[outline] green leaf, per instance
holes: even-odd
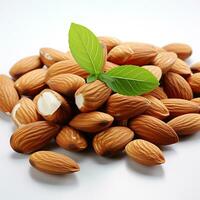
[[[99,79],[104,82],[115,92],[119,93],[123,95],[131,96],[140,95],[151,91],[156,88],[159,84],[159,83],[155,76],[147,70],[143,68],[135,66],[129,65],[127,65],[123,66],[115,67],[106,73],[99,76]]]
[[[72,23],[69,32],[69,46],[72,54],[77,63],[84,69],[88,72],[92,74],[98,74],[101,72],[105,62],[103,48],[95,34],[90,31],[90,30],[83,26],[78,24]]]
[[[87,83],[94,82],[96,80],[97,80],[98,77],[95,75],[91,75],[87,77]]]

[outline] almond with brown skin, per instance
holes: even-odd
[[[179,116],[175,118],[168,122],[168,125],[172,127],[176,132],[177,134],[181,136],[184,135],[190,135],[195,133],[200,130],[200,114],[190,113],[191,114],[187,114]]]
[[[106,112],[111,115],[117,120],[123,120],[140,115],[140,114],[144,113],[144,111],[148,109],[150,105],[150,103],[146,98],[139,96],[127,96],[121,95],[116,93],[116,94],[111,95],[108,100],[106,106]]]
[[[19,126],[34,122],[38,121],[42,118],[41,117],[37,112],[36,106],[34,102],[30,99],[26,97],[22,97],[15,106],[12,111],[11,116],[16,125]]]
[[[150,92],[143,95],[144,96],[149,95],[153,96],[158,99],[159,99],[159,100],[168,98],[166,93],[164,91],[162,87],[157,87],[157,88]]]
[[[88,112],[96,110],[104,104],[107,100],[112,92],[110,88],[109,88],[102,82],[98,80],[94,81],[95,82],[85,84],[78,89],[75,94],[75,101],[77,106],[81,112]]]
[[[16,104],[18,102],[19,98],[18,94],[14,86],[14,82],[7,76],[5,75],[0,75],[0,111],[7,113],[5,114],[10,114],[13,108]]]
[[[112,116],[106,113],[95,111],[93,112],[85,113],[81,113],[75,116],[69,123],[70,126],[78,130],[83,131],[89,133],[96,133],[104,130],[110,126],[111,126],[112,123],[114,119]]]
[[[165,161],[164,155],[163,154],[161,150],[155,145],[147,141],[141,139],[137,139],[127,144],[125,150],[128,156],[137,162],[143,165],[150,166],[159,165],[164,163]]]
[[[168,96],[168,97],[173,98],[179,98],[183,99],[190,100],[193,98],[193,93],[191,88],[187,81],[181,76],[178,74],[171,72],[169,72],[165,74],[164,79],[164,89]]]
[[[58,175],[62,175],[71,173],[79,171],[80,169],[79,165],[73,160],[69,157],[62,154],[50,151],[39,151],[37,152],[32,154],[29,159],[30,164],[34,167],[40,171],[50,174]]]
[[[146,65],[142,67],[146,69],[153,74],[157,79],[159,81],[161,79],[162,75],[162,71],[159,67],[152,65]]]
[[[124,150],[125,146],[133,139],[134,135],[133,130],[132,132],[129,128],[120,126],[115,126],[117,127],[112,127],[96,135],[93,140],[93,147],[95,151],[98,155],[107,156],[113,156]]]
[[[149,64],[157,54],[156,48],[151,45],[143,43],[134,43],[128,42],[130,43],[123,43],[115,47],[109,52],[108,57],[108,61],[121,65],[126,64],[131,64],[138,65],[140,66]]]
[[[118,65],[108,61],[107,60],[103,68],[104,72],[106,72],[112,69],[113,68],[117,67]]]
[[[195,98],[191,99],[191,101],[197,103],[200,107],[200,97]]]
[[[166,51],[173,52],[177,54],[177,55],[180,59],[184,60],[186,59],[192,55],[192,49],[189,45],[181,43],[173,43],[169,44],[163,47]]]
[[[98,38],[101,43],[106,46],[107,50],[108,53],[112,48],[113,48],[121,43],[121,41],[116,38],[112,37],[104,36],[99,36]]]
[[[81,87],[81,86],[85,84],[85,80],[81,77],[74,74],[61,74],[56,76],[55,76],[51,78],[46,82],[47,84],[50,88],[51,89],[61,94],[68,96],[73,96],[77,89]]]
[[[193,92],[196,93],[200,93],[200,72],[196,73],[190,76],[187,80],[189,84],[192,89]]]
[[[165,99],[161,100],[164,105],[166,106],[170,113],[170,117],[174,117],[189,113],[198,113],[200,111],[200,107],[197,103],[183,99],[169,98],[170,99]]]
[[[200,72],[200,62],[199,62],[192,64],[191,68],[192,72],[197,73],[195,72]]]
[[[176,143],[179,141],[178,137],[175,131],[167,124],[159,119],[156,118],[151,116],[146,115],[142,115],[134,119],[130,120],[129,125],[130,128],[141,138],[148,141],[158,145],[167,145],[171,144]]]
[[[18,79],[17,79],[15,83],[15,87],[20,94],[23,95],[33,96],[37,94],[41,91],[46,87],[45,81],[47,70],[45,69],[38,69],[31,71],[23,75]]]
[[[68,126],[64,126],[66,127],[63,127],[59,134],[57,135],[56,139],[56,143],[61,147],[67,150],[72,151],[81,151],[87,148],[87,142],[86,140],[79,131],[72,128]]]
[[[52,138],[56,136],[59,132],[60,128],[58,125],[52,124],[48,122],[44,121],[37,121],[39,122],[35,122],[27,124],[18,128],[13,134],[10,139],[10,144],[14,151],[21,153],[30,153],[39,150],[49,143]]]

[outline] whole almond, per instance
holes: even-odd
[[[175,130],[177,134],[181,136],[184,135],[190,135],[200,130],[200,114],[191,113],[189,114],[185,114],[177,117],[168,122],[169,127],[170,126]]]
[[[170,44],[169,44],[163,47],[166,51],[172,52],[176,53],[179,58],[184,60],[191,56],[192,52],[192,48],[189,45],[181,43],[172,43]]]
[[[94,81],[95,82],[85,84],[78,89],[75,94],[75,101],[77,106],[81,112],[88,112],[96,110],[104,104],[107,100],[112,92],[110,88],[109,88],[102,82],[98,80]]]
[[[67,150],[72,151],[81,151],[87,148],[87,143],[86,139],[82,136],[80,132],[68,126],[64,126],[66,127],[63,127],[59,134],[57,135],[56,139],[56,143],[61,147]]]
[[[49,174],[60,175],[67,174],[79,171],[80,169],[79,165],[73,160],[69,157],[62,154],[49,151],[39,151],[37,152],[32,154],[29,159],[30,164],[37,169],[41,171]]]
[[[163,119],[169,116],[169,112],[166,106],[158,99],[152,96],[149,95],[144,97],[146,98],[150,101],[150,105],[144,113],[144,114],[153,116],[159,119]]]
[[[78,88],[85,84],[85,80],[81,77],[74,74],[62,74],[55,76],[51,78],[46,82],[49,87],[53,90],[59,93],[67,96],[71,96],[74,95],[74,94]]]
[[[134,43],[128,42],[130,43],[123,43],[115,47],[109,52],[108,57],[108,61],[121,65],[126,64],[131,64],[138,65],[140,66],[149,64],[157,54],[156,48],[151,45],[143,43]]]
[[[49,67],[55,63],[60,61],[69,59],[68,55],[67,54],[57,50],[50,48],[41,48],[40,51],[40,57],[43,63],[48,67]]]
[[[193,97],[192,89],[191,88],[187,81],[181,76],[178,74],[171,72],[169,72],[165,74],[164,79],[164,89],[167,94],[168,97],[173,98],[179,98],[189,100],[191,100]]]
[[[144,96],[149,95],[153,96],[158,99],[159,99],[159,100],[168,98],[162,87],[157,87],[157,88],[150,92],[143,95]]]
[[[38,121],[42,118],[41,117],[37,112],[36,106],[34,102],[30,99],[26,97],[22,97],[15,106],[12,111],[11,116],[16,125],[19,126],[34,122]]]
[[[122,120],[129,119],[129,118],[137,116],[141,114],[150,107],[150,103],[146,98],[139,96],[127,96],[121,95],[116,93],[116,94],[111,95],[108,100],[106,106],[106,112],[111,115],[116,119],[118,120]]]
[[[197,103],[183,99],[169,98],[170,99],[165,99],[161,100],[164,105],[166,106],[170,113],[170,117],[174,117],[185,114],[190,113],[198,113],[200,111],[200,107]]]
[[[44,121],[37,121],[39,122],[35,122],[27,124],[18,128],[13,134],[10,139],[10,144],[14,151],[21,153],[30,153],[39,150],[49,143],[51,139],[57,135],[60,129],[60,127],[58,125],[52,124],[48,122]]]
[[[98,38],[102,44],[106,46],[108,52],[113,48],[121,43],[121,41],[116,38],[104,36],[99,36]]]
[[[108,61],[106,61],[106,62],[103,69],[104,71],[105,72],[106,72],[112,69],[113,68],[117,67],[118,65]]]
[[[193,64],[192,63],[191,69],[194,73],[199,72],[200,72],[200,62],[198,62]]]
[[[157,54],[157,55],[152,62],[152,64],[157,66],[161,68],[163,74],[170,70],[172,66],[175,62],[177,59],[177,55],[175,53],[171,52],[161,52]]]
[[[78,130],[83,131],[89,133],[96,133],[104,130],[110,126],[111,126],[112,123],[114,119],[111,115],[101,112],[95,111],[93,112],[85,113],[81,113],[75,116],[69,123],[70,126]]]
[[[15,85],[16,88],[18,92],[22,95],[24,95],[33,96],[37,94],[46,87],[45,82],[46,75],[47,71],[46,69],[37,69],[32,71],[31,71],[21,76],[20,78],[16,80]]]
[[[141,139],[137,139],[131,142],[126,145],[125,150],[128,156],[133,159],[137,162],[143,165],[150,166],[159,165],[164,163],[165,161],[164,155],[163,154],[161,150],[155,145],[147,141]]]
[[[18,94],[14,86],[14,83],[8,76],[4,75],[0,75],[0,111],[4,112],[8,114],[10,114],[13,108],[16,104],[18,102],[19,98]]]
[[[161,79],[162,75],[162,71],[159,67],[152,65],[146,65],[142,67],[146,69],[153,74],[157,79],[159,81]]]
[[[200,107],[200,97],[195,98],[191,99],[191,101],[197,103]]]
[[[129,142],[133,139],[134,135],[133,131],[126,127],[115,126],[117,127],[112,127],[96,135],[93,140],[93,147],[95,151],[98,155],[107,156],[113,156],[122,151]]]
[[[189,84],[192,89],[193,92],[196,93],[200,93],[200,72],[196,73],[190,76],[187,80]]]
[[[143,139],[158,145],[167,145],[175,143],[179,141],[178,137],[175,131],[167,124],[159,119],[156,118],[151,116],[146,115],[142,115],[134,119],[130,120],[129,125],[130,128],[138,135]]]

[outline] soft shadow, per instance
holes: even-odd
[[[76,174],[59,175],[52,175],[43,173],[31,167],[29,169],[29,173],[31,177],[31,178],[40,183],[48,185],[56,185],[71,186],[78,185],[78,181],[76,175]]]
[[[160,149],[165,152],[168,153],[170,153],[171,155],[171,153],[175,154],[176,152],[176,151],[173,147],[173,145],[169,145],[171,146],[161,146]]]
[[[179,142],[182,143],[191,142],[195,141],[200,140],[200,133],[194,133],[196,134],[192,134],[187,136],[182,136],[178,139],[180,139]]]
[[[149,166],[151,167],[141,165],[137,163],[129,158],[126,159],[127,166],[129,170],[133,171],[146,176],[159,177],[164,177],[164,171],[161,165],[157,166]]]
[[[2,112],[0,112],[0,118],[5,121],[10,122],[11,121],[10,116]]]
[[[23,154],[14,152],[13,151],[10,155],[11,159],[27,159],[28,155]]]

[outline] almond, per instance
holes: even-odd
[[[107,156],[113,156],[124,150],[125,146],[133,139],[134,135],[133,131],[126,127],[122,127],[118,126],[116,127],[112,127],[96,135],[93,140],[93,147],[95,151],[98,155]]]
[[[67,54],[57,50],[50,48],[41,48],[40,51],[40,57],[43,63],[48,67],[49,67],[55,63],[60,61],[69,59],[68,55]]]
[[[191,69],[194,73],[199,72],[200,72],[200,62],[196,62],[198,63],[194,63],[191,67]]]
[[[13,120],[17,126],[19,126],[34,122],[38,121],[42,118],[41,117],[37,112],[36,106],[34,102],[30,99],[26,97],[22,97],[15,106],[12,111],[11,115]]]
[[[96,110],[104,104],[107,100],[112,92],[110,88],[109,88],[102,82],[98,80],[94,81],[95,82],[85,84],[78,89],[75,94],[75,101],[77,106],[81,112],[88,112]]]
[[[45,121],[37,121],[39,122],[35,122],[27,124],[18,128],[11,137],[10,140],[10,144],[14,151],[21,153],[30,153],[38,150],[42,148],[47,144],[49,143],[51,139],[57,135],[60,129],[61,128],[57,125],[55,125]]]
[[[134,119],[132,119],[129,123],[129,127],[141,138],[148,141],[158,145],[167,145],[175,143],[179,140],[177,135],[173,129],[167,124],[159,119],[156,118],[151,116],[146,115],[142,115]]]
[[[139,96],[127,96],[121,95],[116,93],[116,94],[111,95],[108,100],[106,106],[106,112],[111,115],[116,119],[118,120],[122,120],[129,119],[129,118],[137,116],[141,114],[150,107],[150,103],[146,98]]]
[[[170,113],[170,117],[174,117],[185,114],[190,113],[198,113],[200,111],[200,107],[197,103],[190,101],[182,99],[170,98],[169,99],[165,99],[161,100],[164,105],[166,106]]]
[[[200,97],[195,98],[191,99],[191,101],[197,103],[200,107]]]
[[[34,153],[30,156],[29,161],[32,166],[41,171],[49,174],[60,175],[67,174],[79,171],[80,169],[79,165],[73,160],[67,156],[66,156],[62,154],[49,151],[40,151],[35,153]]]
[[[49,89],[45,89],[36,97],[35,98],[34,102],[36,103],[36,107],[38,112],[42,117],[48,121],[55,123],[63,124],[67,122],[67,121],[70,117],[71,111],[71,109],[68,103],[61,95],[54,91]]]
[[[192,89],[191,88],[187,81],[181,76],[178,74],[172,72],[168,72],[164,77],[164,89],[168,96],[168,97],[173,98],[179,98],[189,100],[191,100],[193,97]]]
[[[184,60],[191,56],[192,52],[192,48],[189,45],[181,43],[172,43],[170,44],[169,44],[163,47],[166,51],[172,52],[176,53],[179,58]]]
[[[147,141],[141,139],[137,139],[127,144],[125,150],[128,156],[133,159],[137,162],[143,165],[150,166],[159,165],[164,163],[165,161],[164,155],[163,154],[161,150],[155,145]]]
[[[10,114],[13,108],[16,104],[18,102],[19,98],[18,94],[15,88],[14,87],[14,83],[8,76],[4,75],[0,75],[0,111],[4,112],[8,114]]]
[[[104,36],[102,36],[98,37],[98,38],[102,44],[106,46],[108,52],[113,48],[121,43],[121,41],[116,38]]]
[[[53,90],[57,92],[67,96],[71,96],[74,95],[74,94],[78,88],[85,84],[85,80],[81,77],[74,74],[62,74],[55,76],[51,78],[47,81],[47,85]]]
[[[103,69],[104,71],[105,72],[106,72],[112,69],[113,68],[117,67],[118,65],[108,61],[106,61],[106,62]]]
[[[177,55],[175,53],[171,52],[161,52],[157,54],[157,55],[152,62],[152,64],[157,66],[161,68],[163,74],[170,70],[172,66],[175,62],[177,59]]]
[[[196,93],[200,93],[200,72],[196,73],[190,76],[187,80],[189,84],[192,89],[193,92]]]
[[[58,62],[54,64],[48,69],[46,77],[46,80],[48,80],[53,77],[60,74],[67,74],[69,73],[77,75],[82,77],[85,78],[88,76],[88,72],[87,72],[78,65],[74,59],[70,59],[72,60],[67,60]]]
[[[159,119],[163,119],[169,116],[169,112],[166,106],[158,99],[152,96],[149,95],[144,97],[146,98],[150,101],[150,105],[144,113],[145,114],[153,116]]]
[[[162,75],[162,71],[159,67],[152,65],[146,65],[142,67],[146,69],[153,74],[157,79],[159,81],[161,79]]]
[[[177,134],[181,136],[184,135],[190,135],[200,130],[200,114],[195,114],[189,113],[191,114],[185,114],[177,117],[168,122],[168,126],[169,125],[175,130]]]
[[[21,76],[20,78],[16,80],[15,85],[16,88],[18,92],[22,95],[24,95],[33,96],[37,94],[46,87],[45,82],[46,75],[47,71],[46,69],[37,69],[32,71],[31,71]]]
[[[144,96],[149,95],[153,96],[158,99],[159,99],[159,100],[168,98],[162,87],[157,87],[157,88],[150,92],[143,95]]]
[[[101,112],[95,111],[94,112],[86,113],[82,113],[75,116],[69,123],[70,126],[78,130],[90,133],[96,133],[104,130],[110,126],[111,126],[112,123],[114,119],[111,115]]]
[[[72,151],[81,151],[87,148],[87,143],[86,139],[82,136],[80,132],[68,126],[64,126],[66,127],[63,127],[59,134],[57,135],[56,139],[56,143],[61,147],[67,150]]]
[[[108,61],[121,65],[126,64],[131,64],[138,65],[140,66],[149,64],[157,54],[156,48],[151,45],[143,43],[134,43],[128,42],[130,43],[123,43],[115,47],[109,52],[108,57]]]

